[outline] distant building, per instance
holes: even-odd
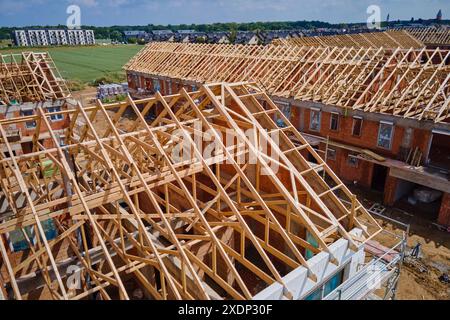
[[[71,45],[95,45],[95,36],[93,30],[69,29],[26,29],[24,30],[15,30],[13,33],[13,39],[16,46],[26,47],[29,46],[48,46]]]
[[[49,40],[50,44],[53,45],[67,45],[69,44],[68,35],[65,30],[48,30]]]
[[[284,39],[295,38],[299,37],[301,33],[299,31],[293,30],[271,30],[267,31],[264,31],[259,33],[259,37],[261,40],[262,44],[267,44],[272,43],[273,40],[278,39]]]
[[[243,44],[256,45],[260,43],[262,41],[261,40],[255,32],[247,31],[239,31],[238,33],[237,31],[235,43],[238,44]]]
[[[196,31],[194,30],[177,30],[176,32],[180,34],[189,34],[196,33]]]
[[[169,42],[174,42],[175,40],[175,33],[171,30],[153,30],[149,38],[150,41],[157,41],[162,42],[166,41]]]
[[[130,31],[123,31],[123,40],[126,42],[131,39],[147,39],[148,37],[148,33],[144,31],[140,30],[134,30]]]
[[[207,41],[207,34],[204,32],[198,32],[194,30],[180,30],[175,33],[174,37],[174,41],[176,42],[187,43],[194,43],[201,42],[203,43]]]
[[[436,19],[438,21],[442,21],[443,16],[442,14],[442,10],[440,9],[437,14]]]
[[[229,44],[230,42],[230,38],[229,40],[230,34],[231,33],[225,32],[215,32],[207,34],[207,38],[208,43],[225,44]]]

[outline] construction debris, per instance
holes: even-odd
[[[412,268],[413,268],[421,273],[428,273],[428,267],[420,259],[410,256],[406,256],[404,259],[404,263],[408,266]]]
[[[413,193],[415,198],[419,201],[423,203],[431,203],[435,201],[441,197],[443,193],[435,190],[423,188],[416,188]]]
[[[443,274],[439,277],[439,281],[441,281],[441,282],[446,284],[450,284],[450,278],[448,274],[445,273]]]

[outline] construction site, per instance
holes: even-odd
[[[1,55],[0,68],[0,300],[344,300],[449,299],[450,234],[450,38],[447,32],[405,30],[276,40],[268,45],[200,44],[159,42],[149,43],[124,66],[130,90],[125,100],[111,103],[79,100],[68,88],[48,52]]]

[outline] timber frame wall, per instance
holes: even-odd
[[[199,83],[253,81],[258,83],[270,96],[334,105],[344,109],[358,110],[374,113],[381,113],[420,120],[430,120],[436,122],[448,122],[450,115],[450,50],[406,49],[316,47],[278,45],[262,46],[195,44],[153,43],[148,45],[125,65],[130,83],[133,76],[176,79]],[[143,87],[136,83],[135,87]]]
[[[62,99],[68,97],[70,94],[66,85],[49,54],[45,52],[41,53],[29,52],[24,52],[19,54],[0,55],[0,105],[8,105],[15,101],[19,103]]]
[[[12,147],[5,134],[9,126],[32,119],[47,129],[53,142],[52,146],[45,147],[39,143],[38,135],[33,136],[33,153],[10,157],[0,154],[2,206],[8,209],[1,214],[0,234],[1,276],[11,299],[31,299],[43,296],[54,299],[83,299],[97,293],[104,299],[129,299],[131,294],[130,280],[141,288],[147,297],[157,299],[250,299],[263,289],[275,283],[282,285],[285,298],[293,297],[282,277],[299,266],[307,269],[308,281],[317,282],[318,274],[309,267],[308,259],[322,252],[330,253],[330,263],[340,264],[328,248],[341,238],[348,241],[350,250],[357,251],[383,230],[264,92],[254,83],[217,84],[203,85],[199,91],[189,93],[184,89],[178,94],[134,100],[130,97],[124,102],[106,105],[98,101],[96,106],[84,107],[80,104],[61,113],[70,117],[70,124],[65,133],[65,145],[61,145],[49,122],[50,115],[39,107],[35,116],[0,120],[0,139],[10,152]],[[203,134],[211,128],[219,148],[212,156],[205,158],[193,140],[193,133]],[[180,139],[173,133],[181,128],[191,148],[188,161],[175,161],[171,154]],[[30,249],[12,253],[8,239],[11,232],[21,233]],[[76,265],[81,271],[81,287],[72,289],[67,286],[68,266]],[[54,239],[48,239],[43,224],[51,220],[58,234]],[[266,141],[275,155],[256,151],[257,139]],[[233,144],[228,144],[217,134],[227,129],[234,130]],[[243,129],[254,129],[256,141],[242,134]],[[310,164],[303,155],[303,151],[315,158],[317,164]],[[271,119],[275,115],[286,125],[281,128]],[[148,117],[156,107],[161,111],[150,121]],[[122,125],[126,119],[134,119],[128,128]],[[106,128],[97,128],[98,121],[107,123]],[[252,153],[257,161],[252,165],[248,160]],[[354,228],[361,230],[362,236],[354,236]],[[272,170],[273,163],[280,167],[278,174]],[[273,134],[279,135],[279,144],[273,139]],[[236,160],[244,155],[244,163]],[[53,168],[48,172],[49,160]],[[260,175],[264,169],[269,175]]]

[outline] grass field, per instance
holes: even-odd
[[[136,45],[119,45],[115,46],[103,46],[81,47],[66,47],[44,48],[21,49],[3,50],[0,51],[1,54],[14,53],[19,53],[23,51],[30,51],[41,52],[48,51],[55,62],[63,78],[72,81],[80,81],[84,83],[90,83],[97,79],[109,74],[121,72],[123,65],[139,51],[144,47]]]

